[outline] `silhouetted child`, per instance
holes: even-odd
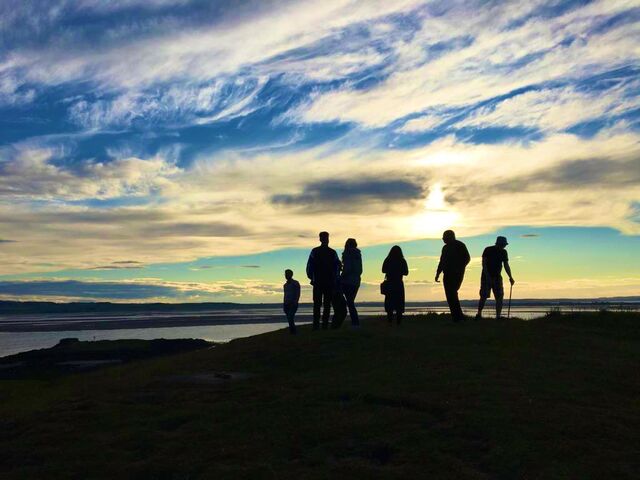
[[[293,279],[293,270],[287,269],[285,273],[286,282],[283,287],[284,293],[283,309],[289,324],[289,330],[291,334],[296,334],[296,328],[294,320],[298,307],[300,295],[300,286],[299,282]]]

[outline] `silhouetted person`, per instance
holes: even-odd
[[[480,293],[480,297],[476,319],[480,319],[484,307],[487,299],[493,290],[496,306],[496,318],[500,318],[503,304],[504,293],[503,280],[501,274],[503,264],[512,286],[515,283],[511,271],[508,259],[508,255],[505,248],[508,244],[507,239],[503,236],[498,236],[495,245],[486,247],[482,255],[482,269]]]
[[[285,272],[286,281],[283,287],[284,292],[283,309],[289,325],[289,330],[291,334],[296,334],[296,328],[294,320],[298,308],[300,295],[300,286],[299,282],[293,279],[293,271],[288,268]]]
[[[439,282],[439,275],[444,272],[443,283],[446,297],[452,317],[454,321],[460,321],[464,320],[464,315],[460,303],[458,293],[463,281],[465,269],[470,260],[470,256],[466,245],[462,242],[456,239],[455,234],[452,230],[446,230],[443,234],[442,240],[445,244],[442,249],[440,260],[434,281]]]
[[[395,314],[397,324],[401,323],[402,318],[405,308],[405,293],[403,277],[408,275],[408,266],[400,247],[396,245],[392,247],[382,266],[382,271],[385,275],[385,309],[389,323],[392,323]]]
[[[359,316],[355,304],[355,300],[361,283],[362,267],[362,259],[360,250],[357,247],[356,239],[350,238],[346,242],[342,257],[342,273],[340,279],[340,283],[344,296],[351,320],[352,327],[359,327]]]
[[[323,329],[328,329],[331,306],[338,277],[340,270],[340,262],[336,252],[328,246],[329,242],[329,233],[322,231],[319,235],[321,245],[313,249],[310,254],[307,264],[306,273],[313,286],[313,329],[317,330],[319,327],[321,307],[322,309],[322,325]]]

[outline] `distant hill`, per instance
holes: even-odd
[[[69,313],[85,313],[152,312],[190,312],[235,309],[255,309],[261,306],[268,307],[279,305],[278,303],[247,304],[228,302],[182,303],[123,303],[101,302],[73,302],[67,303],[43,302],[0,301],[0,315],[5,314]],[[640,296],[630,296],[626,297],[607,297],[591,299],[573,299],[569,298],[553,299],[519,299],[512,302],[512,306],[563,305],[588,305],[605,307],[612,304],[633,304],[640,303]],[[429,301],[427,302],[407,302],[407,306],[420,307],[427,307],[446,306],[446,301]],[[461,300],[462,306],[469,307],[477,305],[477,300]],[[380,306],[383,302],[359,302],[359,305]]]

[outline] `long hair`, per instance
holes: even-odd
[[[353,248],[357,248],[357,243],[356,239],[352,238],[348,238],[345,243],[345,247],[344,245],[345,250],[348,249]]]
[[[401,247],[397,245],[394,245],[390,250],[386,260],[389,260],[396,261],[404,259],[403,253]]]

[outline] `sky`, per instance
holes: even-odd
[[[473,256],[460,296],[471,300],[478,295],[481,251],[500,235],[507,235],[517,298],[640,296],[640,0],[547,1],[287,0],[5,0],[0,3],[0,300],[69,300],[278,302],[282,295],[282,270],[292,268],[304,285],[303,300],[310,300],[304,269],[309,249],[317,245],[317,232],[327,229],[339,254],[346,238],[356,237],[365,258],[361,300],[379,301],[380,266],[391,245],[402,245],[411,270],[406,282],[408,301],[443,300],[442,286],[433,282],[444,229],[453,228]]]

